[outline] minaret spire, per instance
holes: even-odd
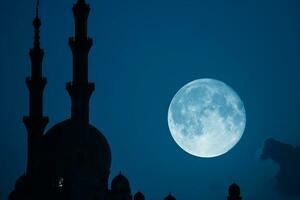
[[[35,18],[33,22],[34,30],[34,48],[36,49],[40,49],[40,33],[41,21],[39,17],[39,0],[37,0],[36,5],[36,14]]]
[[[39,5],[40,1],[38,0],[37,0],[36,5],[36,18],[39,18]]]
[[[44,55],[44,51],[40,46],[40,33],[41,21],[39,17],[39,0],[37,0],[36,9],[36,15],[33,21],[34,33],[34,41],[33,48],[29,51],[31,62],[31,76],[26,78],[26,83],[28,87],[29,91],[29,116],[24,116],[23,121],[27,129],[28,135],[28,143],[27,174],[30,178],[35,161],[36,161],[39,150],[38,148],[40,143],[41,137],[48,122],[48,118],[43,115],[43,93],[47,80],[42,75],[42,63]]]
[[[88,37],[87,27],[87,23],[88,17],[90,10],[90,5],[86,4],[85,0],[78,0],[76,4],[74,4],[73,8],[73,12],[75,20],[75,36],[69,39],[69,44],[71,48],[73,56],[73,78],[72,82],[67,83],[67,89],[71,97],[72,103],[72,119],[75,119],[78,123],[86,125],[89,123],[89,100],[91,95],[94,90],[94,84],[88,81],[88,57],[89,51],[92,46],[92,39]]]

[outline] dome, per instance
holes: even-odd
[[[109,145],[104,136],[92,125],[88,125],[88,129],[86,133],[82,134],[83,129],[80,128],[73,119],[68,119],[54,126],[44,135],[43,142],[43,151],[44,155],[42,159],[40,170],[46,182],[47,180],[52,187],[62,187],[62,182],[68,183],[72,182],[72,186],[74,182],[82,187],[91,188],[96,188],[98,187],[107,188],[107,184],[110,171],[111,161],[111,153]]]
[[[137,192],[134,196],[134,200],[145,200],[145,196],[140,192]]]
[[[115,177],[112,181],[111,187],[113,192],[125,192],[130,193],[130,185],[128,180],[125,176],[120,173],[120,174]]]
[[[23,175],[17,179],[15,186],[15,188],[21,189],[22,188],[26,188],[27,186],[27,180],[28,182],[27,176]]]
[[[168,195],[168,196],[163,199],[165,200],[176,200],[176,198],[171,194]]]
[[[28,182],[28,180],[27,176],[23,175],[21,177],[20,176],[16,182],[14,190],[10,193],[8,198],[9,200],[22,199],[30,199],[32,194],[32,191],[27,182]]]
[[[111,163],[111,151],[108,143],[106,139],[101,132],[97,130],[93,125],[89,125],[87,135],[80,133],[79,129],[76,124],[70,119],[69,119],[58,124],[53,127],[45,134],[44,139],[44,147],[46,154],[55,156],[56,159],[63,156],[65,160],[65,158],[69,156],[74,156],[74,153],[78,154],[78,159],[86,157],[93,158],[92,161],[97,165],[101,165],[102,170],[107,170],[109,171]]]
[[[232,183],[234,184],[230,185],[229,190],[230,191],[228,191],[230,196],[240,196],[240,188],[236,183]]]

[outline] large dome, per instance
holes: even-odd
[[[83,129],[78,126],[73,120],[69,119],[54,126],[44,135],[43,146],[43,151],[44,155],[42,161],[42,172],[48,181],[51,181],[51,185],[55,185],[58,187],[62,186],[64,182],[75,182],[80,185],[83,184],[87,187],[101,186],[107,187],[107,180],[110,172],[111,160],[111,151],[108,143],[104,136],[92,125],[88,125],[88,129],[86,133],[82,133]]]
[[[101,167],[97,170],[105,171],[109,171],[111,164],[111,151],[108,143],[106,139],[101,132],[94,127],[95,126],[90,125],[86,134],[82,134],[78,129],[76,124],[70,119],[69,119],[58,124],[53,127],[45,134],[44,139],[44,146],[46,151],[46,154],[55,156],[56,160],[60,158],[65,159],[70,156],[78,156],[79,162],[85,161],[88,162],[94,162],[94,167]],[[84,136],[80,139],[80,134]],[[88,158],[92,160],[84,160]]]

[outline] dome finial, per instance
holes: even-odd
[[[78,0],[77,3],[78,4],[85,4],[86,3],[85,0]]]
[[[39,17],[39,9],[40,1],[38,0],[36,2],[36,13],[34,14],[36,14],[33,24],[36,29],[40,29],[39,28],[41,25],[41,21]]]

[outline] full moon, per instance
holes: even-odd
[[[231,87],[220,81],[212,79],[197,79],[183,86],[176,94],[171,101],[168,111],[168,125],[173,138],[178,145],[185,151],[194,156],[209,158],[219,156],[226,153],[236,145],[242,136],[245,129],[246,119],[245,109],[243,103],[238,95]]]

